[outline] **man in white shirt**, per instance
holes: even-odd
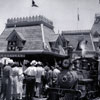
[[[36,65],[37,63],[34,59],[31,63],[31,67],[30,65],[24,72],[24,74],[28,75],[29,76],[36,76],[37,72],[36,69]]]
[[[37,63],[34,59],[31,63],[31,67],[30,65],[24,72],[24,74],[26,78],[26,100],[32,100],[32,98],[34,94],[35,80],[37,73],[36,65]]]

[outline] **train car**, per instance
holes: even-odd
[[[59,65],[63,68],[62,69],[59,75],[58,74],[57,83],[55,87],[51,87],[47,90],[49,90],[49,94],[47,95],[49,95],[48,100],[92,100],[97,98],[98,96],[99,98],[99,93],[98,76],[98,61],[94,58],[84,58],[86,57],[82,58],[83,57],[76,59],[71,63],[69,59],[67,59],[63,60],[61,65]]]

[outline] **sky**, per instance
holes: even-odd
[[[99,0],[35,0],[36,4],[40,7],[31,7],[31,4],[32,0],[1,0],[0,3],[0,35],[4,29],[8,18],[13,18],[22,17],[31,16],[42,15],[51,20],[52,22],[53,20],[54,28],[54,29],[56,33],[58,32],[70,30],[86,30],[91,29],[95,19],[95,15],[96,13],[100,13],[100,7]],[[78,22],[77,15],[79,12],[79,20]],[[79,7],[79,11],[78,9]]]

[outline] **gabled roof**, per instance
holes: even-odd
[[[7,42],[8,41],[12,40],[14,36],[17,36],[18,39],[22,41],[26,41],[23,35],[19,32],[18,32],[14,29],[11,33],[7,38]]]
[[[83,34],[87,34],[91,32],[91,30],[70,30],[68,31],[62,31],[63,34],[67,34],[76,35],[74,34],[78,35]]]
[[[43,25],[44,33],[45,42],[47,43],[45,43],[48,50],[49,52],[50,50],[50,48],[49,41],[53,41],[57,39],[57,38],[57,35],[56,36],[54,34],[55,34],[53,28],[49,27],[48,25],[52,25],[50,26],[54,27],[52,26],[53,24],[49,21],[40,17],[36,17],[40,19],[33,21],[34,17],[32,20],[33,25],[32,23],[31,25],[31,20],[28,20],[30,21],[25,23],[24,24],[22,27],[22,23],[17,20],[17,23],[19,23],[15,28],[14,23],[16,23],[16,21],[14,19],[7,22],[6,27],[0,36],[0,51],[7,51],[7,43],[8,45],[7,41],[12,39],[15,34],[20,40],[25,41],[24,47],[23,47],[22,51],[33,51],[33,52],[37,50],[42,50],[46,51],[47,50],[43,47],[45,46],[43,42],[43,37],[41,25],[42,22]],[[41,20],[46,21],[45,22],[45,25],[42,21]],[[54,36],[53,39],[52,37],[51,39],[52,35],[54,35]],[[47,24],[46,26],[46,22],[47,22],[48,26]],[[23,22],[25,21],[23,20],[22,20]],[[21,26],[19,25],[20,23],[21,25]],[[11,25],[13,26],[8,26]],[[56,37],[56,38],[54,38],[55,36]],[[41,21],[41,23],[39,22]],[[28,23],[28,25],[26,24]],[[37,23],[39,24],[36,24]]]
[[[75,30],[76,31],[63,31],[62,34],[65,38],[65,39],[69,41],[70,45],[72,45],[74,48],[75,50],[78,44],[79,39],[82,38],[83,38],[89,42],[87,44],[88,50],[94,50],[94,44],[93,46],[91,35],[90,30],[81,30],[83,31],[77,30],[79,31]]]

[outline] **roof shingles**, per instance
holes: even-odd
[[[7,47],[7,40],[6,40],[9,35],[10,35],[13,30],[17,30],[15,31],[22,34],[20,35],[25,37],[23,38],[27,41],[26,42],[24,46],[23,50],[38,50],[36,49],[42,50],[43,49],[42,38],[41,29],[39,25],[37,26],[23,27],[9,28],[5,28],[5,29],[1,35],[0,38],[0,48],[1,46],[0,50],[2,50],[6,51]]]
[[[80,31],[82,32],[78,31],[76,33],[76,30],[74,34],[74,32],[74,31],[70,33],[68,32],[69,33],[65,32],[61,34],[65,37],[65,39],[69,41],[70,43],[74,48],[75,49],[76,49],[78,42],[78,40],[82,37],[86,40],[88,41],[87,46],[87,50],[91,50],[89,51],[93,50],[93,45],[91,40],[90,31]]]

